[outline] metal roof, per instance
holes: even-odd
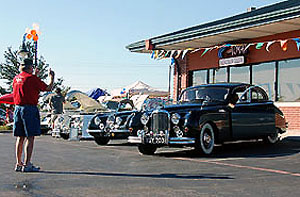
[[[155,49],[176,50],[191,48],[200,48],[221,45],[225,43],[233,43],[242,40],[253,39],[262,37],[296,30],[300,30],[300,0],[288,0],[256,9],[252,11],[215,21],[202,24],[195,26],[170,33],[151,38],[150,39],[155,48]],[[146,50],[145,49],[145,40],[140,40],[125,47],[132,52],[151,52]]]

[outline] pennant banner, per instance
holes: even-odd
[[[265,50],[270,53],[270,46],[278,41],[280,44],[281,49],[286,52],[288,49],[288,42],[289,40],[293,40],[296,44],[298,52],[299,50],[300,52],[300,38],[289,38],[291,39],[281,40],[274,40],[262,42],[249,43],[241,44],[228,44],[215,46],[207,48],[190,48],[179,50],[153,50],[151,54],[151,58],[157,59],[172,58],[178,59],[181,55],[181,59],[184,59],[187,53],[194,53],[198,51],[203,50],[203,51],[199,57],[203,57],[206,53],[215,49],[219,50],[218,51],[218,56],[219,58],[223,58],[223,52],[229,48],[230,47],[236,47],[246,45],[245,50],[252,46],[255,46],[255,49],[262,49],[265,45]]]

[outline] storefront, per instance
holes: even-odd
[[[206,83],[225,82],[243,82],[260,85],[268,92],[270,99],[274,100],[279,107],[283,110],[289,123],[289,129],[300,129],[300,36],[300,1],[290,0],[268,6],[258,9],[250,9],[248,12],[219,20],[174,32],[131,44],[127,48],[133,52],[146,52],[151,53],[157,58],[173,57],[174,62],[173,85],[173,97],[177,98],[181,90],[187,87]]]

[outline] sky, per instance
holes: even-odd
[[[143,54],[130,52],[125,47],[131,43],[205,23],[246,12],[247,8],[254,6],[258,8],[281,1],[279,0],[213,0],[209,1],[199,0],[154,0],[150,1],[136,0],[48,0],[37,1],[27,0],[0,0],[1,9],[0,14],[0,62],[4,62],[4,52],[9,46],[16,51],[19,47],[26,28],[32,28],[33,23],[39,24],[41,33],[38,42],[38,56],[42,55],[55,73],[57,77],[63,77],[65,85],[77,90],[86,91],[96,87],[108,90],[122,88],[139,80],[155,88],[167,90],[170,60],[154,60],[150,58],[150,54]],[[2,79],[0,85],[5,87]]]

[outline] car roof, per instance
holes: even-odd
[[[195,88],[204,87],[223,87],[232,89],[233,88],[240,86],[251,86],[250,84],[244,83],[236,83],[238,82],[231,83],[227,83],[223,82],[225,83],[218,83],[204,84],[196,86],[194,86],[186,88],[186,90]]]

